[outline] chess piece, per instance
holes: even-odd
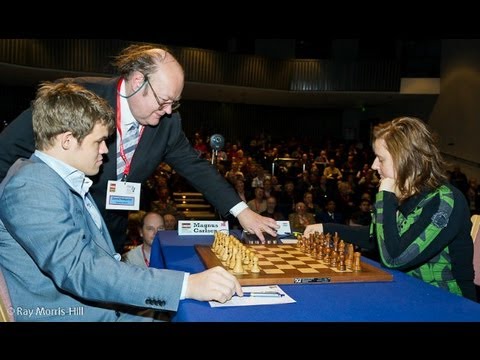
[[[344,253],[340,253],[340,259],[338,263],[337,269],[341,271],[346,271],[345,255]]]
[[[337,267],[337,262],[338,252],[336,251],[331,251],[330,258],[330,267],[335,268]]]
[[[332,237],[330,233],[327,233],[325,237],[325,247],[331,247],[331,241]]]
[[[251,253],[250,249],[247,248],[245,251],[245,255],[243,261],[243,265],[245,265],[248,269],[250,262],[250,253]]]
[[[324,253],[323,262],[327,264],[331,263],[330,262],[330,257],[331,249],[330,247],[326,247],[325,249],[324,247]]]
[[[243,274],[244,272],[244,270],[242,262],[242,256],[241,251],[238,251],[236,255],[236,260],[235,265],[233,269],[233,273],[236,274]]]
[[[333,250],[334,252],[338,252],[340,250],[338,249],[339,243],[339,239],[336,235],[333,239]]]
[[[260,271],[260,269],[258,265],[258,258],[259,257],[255,256],[253,258],[253,263],[252,267],[250,271],[253,273],[259,273]]]
[[[324,252],[323,253],[323,248],[320,242],[318,245],[317,243],[317,252],[316,259],[319,260],[323,260]]]
[[[339,246],[339,253],[343,253],[344,255],[345,251],[345,244],[344,240],[340,240],[339,244],[338,248]]]
[[[235,246],[233,246],[232,249],[232,255],[229,260],[228,265],[230,269],[234,269],[236,262],[238,251],[237,247]]]
[[[211,249],[214,253],[215,252],[218,242],[218,236],[216,231],[214,234],[214,240],[212,244]]]
[[[348,270],[352,270],[354,261],[354,249],[353,244],[348,244],[347,247],[346,267]]]
[[[361,260],[360,262],[361,257],[361,253],[359,252],[355,252],[354,255],[354,260],[353,271],[360,271],[362,270],[361,265]]]
[[[228,247],[226,247],[226,249],[224,253],[222,258],[222,262],[223,262],[228,265],[231,258],[231,256],[233,252],[232,248],[232,244],[230,243],[228,243]]]

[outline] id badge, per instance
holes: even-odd
[[[122,181],[117,181],[109,180],[107,185],[106,202],[106,209],[119,210],[139,210],[140,203],[140,199],[141,183],[128,182]]]

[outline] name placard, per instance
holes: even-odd
[[[291,233],[291,229],[289,221],[288,220],[286,221],[276,221],[279,226],[280,226],[278,230],[277,229],[277,234],[280,235],[290,234]]]
[[[213,235],[215,231],[220,231],[229,234],[229,228],[228,221],[211,221],[179,220],[178,225],[178,235]]]

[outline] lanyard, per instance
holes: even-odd
[[[127,158],[124,149],[121,124],[121,114],[120,95],[120,91],[122,82],[121,78],[117,86],[117,105],[116,124],[117,130],[119,134],[120,138],[120,149],[119,149],[121,157],[125,163],[125,168],[123,174],[122,181],[125,181],[130,171],[131,164],[131,160],[133,156],[135,150],[133,151],[131,159],[128,159]],[[137,143],[138,144],[143,134],[144,126],[141,126],[141,128]]]
[[[141,245],[142,248],[142,252],[144,261],[147,267],[149,267],[149,263],[150,263],[146,256],[144,249],[144,244]]]

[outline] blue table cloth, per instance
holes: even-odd
[[[277,305],[211,308],[208,302],[201,302],[193,300],[182,300],[173,321],[234,322],[291,322],[409,322],[414,321],[443,322],[447,321],[462,322],[480,322],[480,304],[432,286],[398,271],[384,269],[394,275],[392,282],[279,285],[282,289],[294,299],[297,303]],[[194,248],[194,244],[211,244],[214,236],[178,236],[176,231],[163,231],[158,233],[152,248],[151,266],[185,271],[193,273],[206,270]],[[364,258],[365,262],[377,263]]]

